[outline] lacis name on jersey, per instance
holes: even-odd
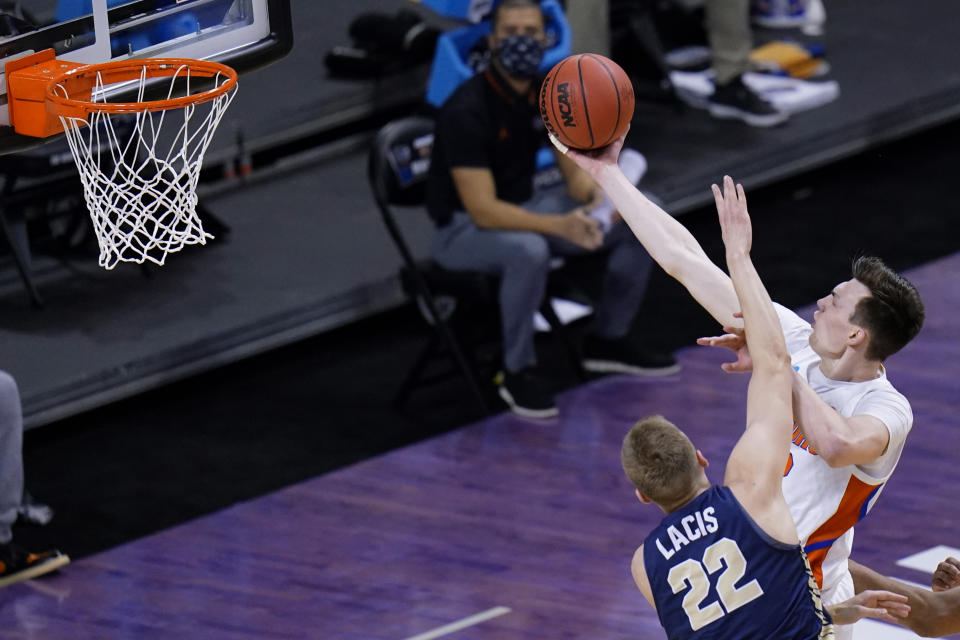
[[[718,531],[718,522],[714,515],[714,508],[711,506],[683,517],[680,521],[679,528],[675,525],[667,526],[667,533],[670,539],[670,544],[665,546],[659,538],[656,539],[656,546],[665,559],[669,559],[682,547],[710,533]]]

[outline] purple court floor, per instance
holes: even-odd
[[[71,564],[61,574],[0,590],[0,638],[86,639],[141,638],[311,638],[351,640],[577,638],[663,638],[654,614],[633,586],[628,566],[633,551],[660,514],[636,501],[619,465],[619,441],[636,418],[660,412],[685,428],[713,465],[707,470],[714,481],[721,479],[725,458],[743,426],[746,377],[723,374],[718,367],[727,354],[694,346],[678,354],[685,371],[667,379],[604,378],[561,395],[561,418],[545,422],[529,422],[504,414],[283,490]],[[937,546],[958,547],[957,484],[960,450],[954,407],[960,370],[960,254],[910,272],[928,304],[927,326],[913,344],[888,362],[888,377],[911,399],[916,421],[900,465],[872,513],[857,529],[854,557],[884,573],[927,584],[928,573],[896,564],[898,560]],[[915,637],[877,623],[859,632],[858,639]]]

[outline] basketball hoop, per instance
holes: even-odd
[[[142,263],[147,260],[163,266],[167,254],[193,244],[204,244],[213,237],[204,231],[196,210],[196,190],[203,158],[219,122],[236,93],[237,73],[220,63],[187,59],[134,59],[87,65],[56,60],[52,49],[7,63],[10,121],[17,133],[43,137],[64,132],[77,166],[100,249],[99,265],[112,270],[120,261]],[[137,93],[135,102],[109,102],[108,97],[118,89]]]

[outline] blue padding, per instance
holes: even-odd
[[[489,34],[490,30],[489,20],[473,25],[469,25],[442,34],[438,40],[426,94],[427,102],[438,108],[460,84],[473,75],[473,71],[466,61],[467,54],[472,46],[481,38]],[[547,18],[547,32],[555,39],[555,44],[546,52],[540,68],[544,73],[570,54],[572,38],[571,30],[560,5],[556,0],[542,0],[541,5]]]
[[[57,5],[56,14],[56,22],[62,22],[83,16],[92,14],[92,0],[59,0]],[[107,7],[110,8],[121,4],[127,0],[107,0]]]
[[[550,168],[556,165],[556,158],[550,147],[543,147],[538,151],[536,159],[536,170],[539,171]]]

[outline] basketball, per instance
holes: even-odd
[[[631,81],[622,68],[610,59],[596,54],[579,54],[567,57],[552,68],[544,80],[540,92],[540,113],[546,127],[560,142],[569,147],[579,149],[596,149],[607,145],[614,141],[626,131],[633,115],[635,99]]]

